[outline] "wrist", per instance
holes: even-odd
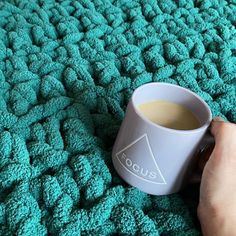
[[[236,231],[235,227],[236,223],[236,216],[232,216],[228,210],[222,205],[207,207],[201,204],[199,204],[198,209],[198,217],[201,224],[202,232],[204,236],[213,236],[211,235],[218,236],[234,236],[236,235]]]

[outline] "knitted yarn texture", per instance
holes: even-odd
[[[221,116],[232,122],[236,122],[236,6],[235,1],[211,0],[172,0],[93,0],[0,0],[0,235],[40,236],[45,235],[73,236],[84,235],[169,235],[200,235],[200,230],[195,221],[196,202],[187,201],[180,193],[167,196],[152,196],[139,191],[123,182],[114,171],[111,160],[111,149],[123,117],[127,103],[134,89],[143,84],[154,81],[167,82],[185,87],[200,95],[209,105],[214,116]]]

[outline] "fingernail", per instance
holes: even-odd
[[[218,117],[214,117],[213,120],[214,121],[223,121],[225,120],[221,117],[217,116]]]

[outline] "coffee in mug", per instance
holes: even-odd
[[[179,130],[190,130],[194,129],[199,128],[200,125],[198,120],[194,114],[188,109],[182,105],[176,103],[163,100],[157,100],[155,101],[147,102],[139,105],[138,108],[142,114],[148,118],[151,121],[164,127]]]

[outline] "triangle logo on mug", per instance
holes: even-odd
[[[140,178],[145,181],[157,184],[166,184],[166,182],[157,164],[150,145],[148,139],[147,134],[144,134],[117,153],[116,152],[116,156],[121,165],[128,171],[137,177]],[[138,153],[144,158],[136,158],[133,153]]]

